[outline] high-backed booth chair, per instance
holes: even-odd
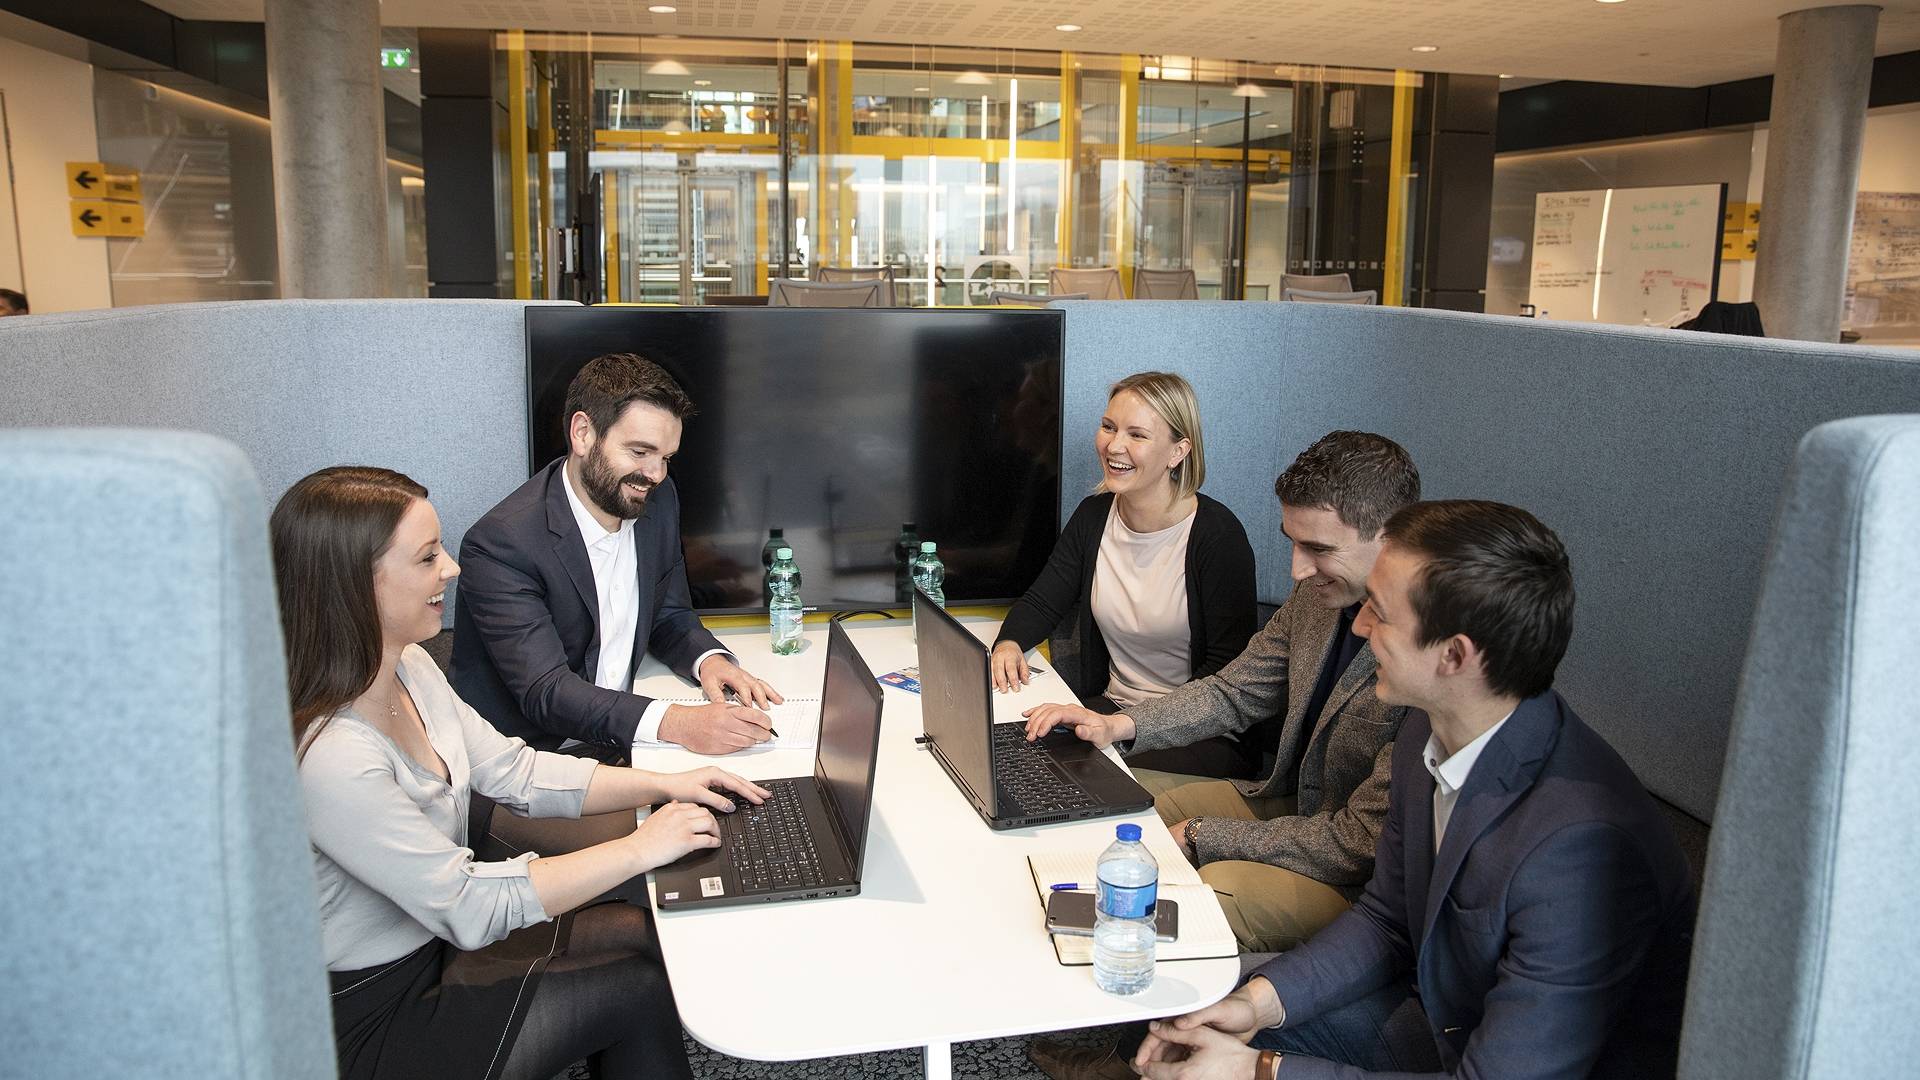
[[[999,290],[995,290],[988,293],[989,306],[1026,307],[1044,307],[1056,300],[1085,300],[1090,298],[1085,293],[1051,294],[1038,294]]]
[[[1324,291],[1295,288],[1284,288],[1281,293],[1284,301],[1360,305],[1373,305],[1377,303],[1377,290],[1347,291]]]
[[[0,545],[8,565],[0,580],[0,787],[7,792],[10,881],[0,943],[8,985],[0,997],[0,1076],[48,1077],[332,1078],[335,1060],[311,857],[295,770],[286,685],[262,494],[241,451],[211,436],[153,431],[14,429],[0,432]]]
[[[1197,277],[1192,269],[1157,269],[1137,268],[1135,274],[1133,299],[1180,300],[1198,300]]]
[[[1072,293],[1084,294],[1091,300],[1120,300],[1125,298],[1118,269],[1113,267],[1081,268],[1054,267],[1048,271],[1049,293],[1056,295]]]
[[[774,279],[769,282],[768,307],[808,307],[831,308],[881,307],[891,306],[891,282],[879,279],[848,282],[827,282]]]
[[[1920,702],[1912,678],[1920,639],[1920,416],[1876,416],[1822,423],[1802,439],[1782,499],[1740,686],[1712,834],[1690,980],[1680,1074],[1683,1080],[1796,1080],[1912,1076],[1920,1060],[1920,1026],[1914,1018],[1920,987]]]

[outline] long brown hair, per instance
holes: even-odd
[[[306,731],[367,691],[376,677],[382,654],[382,636],[373,585],[374,565],[390,545],[401,518],[414,500],[427,498],[427,489],[401,473],[378,467],[338,466],[320,470],[298,481],[279,501],[270,518],[271,543],[286,654],[295,741],[303,750]]]

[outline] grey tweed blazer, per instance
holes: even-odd
[[[1351,889],[1364,885],[1372,873],[1376,842],[1387,815],[1392,742],[1409,709],[1381,704],[1374,693],[1378,663],[1369,645],[1362,646],[1336,684],[1318,717],[1303,715],[1322,666],[1329,661],[1339,613],[1317,603],[1299,586],[1238,657],[1214,674],[1188,683],[1164,696],[1126,710],[1138,729],[1133,743],[1122,748],[1123,754],[1187,745],[1206,737],[1239,732],[1285,711],[1275,771],[1265,782],[1233,781],[1243,794],[1253,797],[1296,796],[1295,813],[1262,822],[1206,817],[1193,830],[1196,863],[1243,859],[1285,868],[1326,884]],[[1296,757],[1302,761],[1297,775],[1291,769]]]

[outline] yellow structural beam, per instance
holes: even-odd
[[[1117,149],[1116,226],[1116,264],[1119,270],[1124,295],[1131,296],[1134,257],[1135,201],[1136,193],[1128,175],[1131,164],[1141,160],[1138,140],[1140,95],[1141,57],[1136,53],[1121,56],[1119,93],[1121,141]]]
[[[537,168],[538,184],[536,244],[542,276],[543,291],[552,295],[553,283],[545,280],[549,263],[548,255],[551,242],[553,185],[552,153],[556,143],[552,119],[552,97],[553,79],[549,76],[545,78],[536,66],[531,69],[535,84],[535,133],[534,146],[538,161]]]
[[[508,128],[510,168],[512,172],[509,185],[511,227],[513,232],[510,248],[513,256],[515,298],[532,299],[531,277],[533,253],[527,249],[530,232],[527,170],[528,134],[525,99],[526,81],[524,31],[507,31],[505,57],[507,63],[509,124]]]
[[[1059,174],[1058,201],[1056,211],[1056,250],[1058,260],[1064,265],[1072,265],[1073,215],[1073,199],[1074,175],[1077,158],[1072,149],[1079,145],[1078,82],[1074,65],[1074,53],[1063,50],[1060,54],[1060,100],[1059,141],[1053,144],[1056,156],[1068,159]]]
[[[1387,190],[1387,223],[1382,300],[1384,306],[1405,306],[1405,293],[1407,198],[1410,186],[1413,115],[1412,101],[1416,74],[1405,70],[1395,70],[1394,75],[1393,122],[1390,146],[1390,180]]]
[[[603,194],[602,213],[606,247],[603,269],[606,283],[605,298],[607,302],[618,303],[622,300],[622,276],[620,260],[620,219],[621,203],[618,171],[611,169],[602,170],[602,190]]]

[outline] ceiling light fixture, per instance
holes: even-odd
[[[1418,53],[1432,53],[1438,51],[1438,46],[1430,45],[1417,45],[1410,48],[1410,51]]]
[[[674,77],[684,77],[691,74],[690,70],[682,63],[677,60],[669,58],[655,62],[646,69],[646,73],[653,76]]]
[[[672,14],[678,12],[675,6],[662,4],[649,6],[647,10],[651,13],[658,14]]]
[[[1598,0],[1599,3],[1608,4],[1615,4],[1624,2],[1624,0]]]
[[[1276,123],[1270,123],[1265,126],[1269,129],[1276,130],[1280,128],[1280,124]]]
[[[912,88],[912,92],[917,93],[927,93],[931,92],[931,88],[928,86],[917,86]]]
[[[955,78],[956,83],[962,85],[989,85],[990,81],[986,75],[976,70],[970,70],[964,72]]]
[[[697,87],[707,87],[712,85],[712,81],[707,79],[693,79],[693,85]]]
[[[1498,74],[1498,78],[1503,79],[1510,79],[1514,77],[1512,74],[1504,73]]]
[[[1065,23],[1055,25],[1054,29],[1059,32],[1066,33],[1080,32],[1083,28],[1079,24]]]
[[[1268,96],[1266,90],[1255,83],[1245,82],[1235,87],[1233,91],[1233,96],[1247,98],[1264,98]]]

